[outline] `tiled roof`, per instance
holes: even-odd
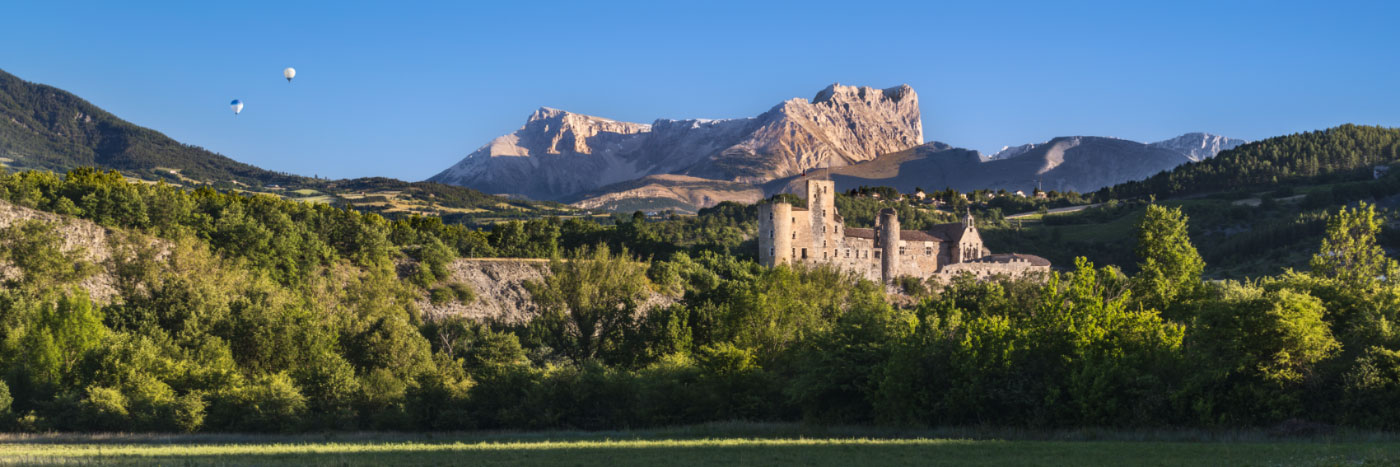
[[[1036,266],[1051,266],[1050,260],[1035,255],[1012,253],[1005,253],[1003,254],[995,254],[982,257],[975,260],[973,262],[1009,263],[1015,261],[1027,261]]]
[[[919,241],[942,242],[943,240],[934,236],[928,232],[913,230],[902,230],[900,233],[900,239],[906,241]]]
[[[844,236],[848,237],[870,239],[875,239],[875,233],[874,229],[864,228],[846,228],[844,231]]]
[[[964,226],[960,223],[946,223],[932,226],[927,232],[933,236],[948,242],[956,242],[960,240],[964,231]]]

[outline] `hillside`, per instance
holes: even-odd
[[[156,131],[127,122],[64,90],[26,81],[0,70],[0,156],[6,166],[18,169],[41,169],[61,172],[84,166],[96,166],[118,170],[147,180],[167,180],[173,183],[184,183],[189,179],[217,185],[234,184],[257,186],[268,184],[290,185],[308,182],[309,178],[264,170],[194,146],[180,143]]]
[[[735,202],[743,204],[750,204],[760,201],[763,197],[762,189],[746,184],[679,175],[654,175],[606,186],[577,196],[569,203],[577,208],[618,212],[674,210],[687,213],[694,213],[701,209],[714,206],[722,202]]]
[[[1400,160],[1400,129],[1348,124],[1328,129],[1282,136],[1243,145],[1223,152],[1213,158],[1185,165],[1141,181],[1127,182],[1100,191],[1102,198],[1127,198],[1154,195],[1160,198],[1250,188],[1264,188],[1296,183],[1363,178],[1369,176],[1374,166]]]
[[[753,118],[722,120],[657,120],[650,124],[628,123],[548,108],[537,109],[517,132],[493,140],[429,180],[474,188],[488,193],[524,195],[533,199],[562,200],[611,184],[635,180],[649,175],[678,174],[723,181],[759,183],[818,167],[849,165],[923,143],[923,133],[917,95],[908,85],[882,89],[833,85],[819,92],[811,99],[790,99]]]
[[[275,195],[299,201],[330,203],[393,217],[406,214],[440,214],[452,220],[479,223],[500,219],[578,213],[575,209],[554,203],[543,203],[492,196],[468,188],[425,182],[407,182],[380,177],[345,180],[324,180],[264,170],[194,146],[182,144],[158,132],[125,121],[68,92],[50,86],[27,82],[0,70],[0,164],[14,170],[48,170],[61,173],[85,166],[117,170],[132,178],[148,181],[164,181],[177,186],[209,186]]]

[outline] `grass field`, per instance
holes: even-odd
[[[579,466],[656,465],[1038,465],[1050,466],[1125,465],[1400,465],[1400,439],[1390,435],[1362,434],[1302,439],[1273,439],[1257,433],[1202,434],[1198,433],[1005,433],[992,437],[984,433],[926,432],[919,435],[844,436],[868,431],[831,432],[784,428],[750,427],[738,430],[705,428],[659,431],[589,433],[569,432],[526,434],[337,434],[271,436],[249,435],[0,435],[0,463],[12,464],[317,465],[567,465]],[[819,436],[794,435],[801,432],[826,434]]]

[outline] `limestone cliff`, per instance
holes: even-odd
[[[15,205],[4,201],[0,201],[0,229],[8,228],[19,223],[34,220],[51,225],[62,241],[61,250],[67,253],[77,253],[77,257],[96,266],[94,273],[81,280],[77,285],[85,291],[95,301],[106,304],[116,295],[115,280],[111,270],[115,267],[108,239],[110,231],[90,221],[72,218]],[[0,279],[17,278],[20,271],[12,264],[0,263]]]
[[[491,193],[520,195],[537,199],[560,200],[610,184],[661,174],[681,174],[714,180],[760,183],[820,167],[838,167],[873,159],[880,155],[917,146],[924,141],[917,94],[907,85],[881,89],[832,84],[810,100],[798,98],[786,101],[754,118],[722,120],[657,120],[651,124],[628,123],[545,108],[535,112],[519,130],[489,143],[429,180],[474,188]]]
[[[450,263],[448,282],[458,282],[469,286],[476,293],[476,299],[468,304],[453,302],[436,305],[432,304],[426,295],[418,299],[416,304],[423,312],[425,319],[433,320],[451,316],[462,316],[476,321],[515,325],[526,323],[539,314],[540,309],[525,286],[526,282],[541,282],[550,274],[548,260],[521,258],[462,258]],[[676,302],[677,298],[654,292],[639,306],[638,313],[658,307],[668,306]]]

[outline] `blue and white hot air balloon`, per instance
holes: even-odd
[[[236,99],[231,101],[230,105],[231,109],[235,112],[235,115],[238,115],[241,111],[244,105],[240,100]]]

